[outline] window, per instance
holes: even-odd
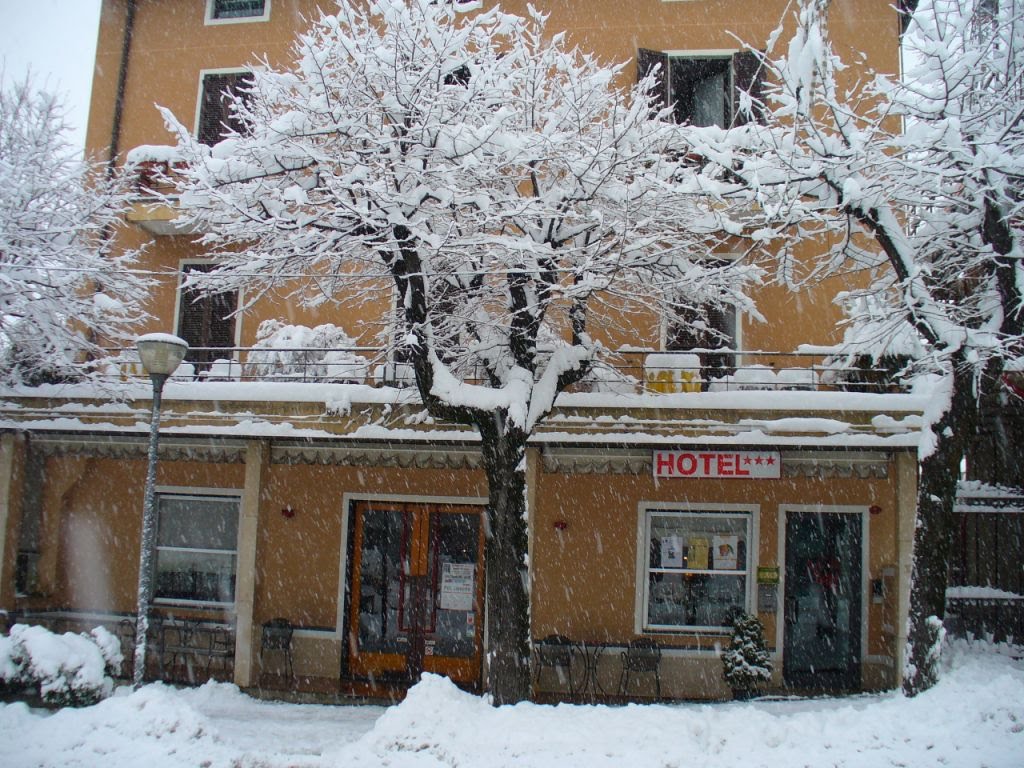
[[[212,361],[225,356],[223,350],[235,347],[235,319],[233,314],[238,306],[238,294],[235,290],[212,294],[203,293],[197,285],[181,289],[178,312],[177,335],[190,345],[185,360],[193,365],[197,374],[208,369]],[[214,266],[209,263],[182,264],[182,284],[187,274],[209,272]]]
[[[229,23],[253,21],[264,21],[269,18],[270,8],[270,0],[208,0],[206,19],[207,23]]]
[[[647,630],[725,631],[737,611],[746,611],[749,604],[750,572],[751,512],[670,510],[645,510],[645,541],[648,554],[644,593],[643,626]]]
[[[199,142],[211,146],[221,141],[224,135],[230,131],[245,132],[245,126],[231,109],[232,97],[244,96],[244,89],[252,84],[252,73],[242,71],[225,73],[207,73],[203,75],[197,121],[196,135]]]
[[[738,314],[735,306],[721,306],[706,305],[698,309],[679,307],[666,323],[665,350],[683,352],[696,351],[700,353],[702,382],[732,374],[736,364],[734,353],[725,351],[717,353],[705,350],[733,350],[737,347],[738,331]]]
[[[160,493],[157,499],[158,527],[156,553],[154,598],[159,601],[226,604],[234,603],[237,559],[237,540],[240,500],[238,496],[184,495]]]
[[[704,56],[671,55],[663,52],[641,49],[638,53],[638,77],[642,79],[660,65],[656,91],[658,99],[663,105],[672,105],[676,122],[702,126],[716,125],[725,127],[744,123],[747,117],[739,111],[740,92],[749,92],[758,102],[761,97],[761,69],[758,55],[750,51]]]
[[[20,530],[18,536],[18,548],[15,565],[15,591],[17,596],[25,596],[35,594],[39,591],[39,566],[42,549],[43,525],[42,498],[45,475],[45,459],[42,453],[28,441],[22,473],[22,497]]]

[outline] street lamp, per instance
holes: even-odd
[[[145,667],[146,645],[148,630],[148,610],[152,592],[153,551],[156,535],[155,487],[162,389],[167,379],[178,368],[188,349],[188,344],[180,338],[169,334],[155,333],[143,335],[137,339],[136,346],[143,367],[150,377],[153,389],[147,472],[145,484],[138,580],[138,594],[133,675],[133,689],[141,686]]]

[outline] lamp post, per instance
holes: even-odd
[[[152,591],[153,566],[152,562],[156,533],[155,487],[162,391],[166,379],[175,372],[188,350],[187,342],[171,334],[155,333],[138,337],[136,345],[142,365],[150,377],[153,389],[147,471],[145,486],[139,561],[137,614],[136,618],[133,678],[133,688],[138,689],[142,684],[146,658],[146,643],[148,631],[148,612]]]

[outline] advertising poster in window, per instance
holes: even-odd
[[[441,610],[469,611],[473,610],[475,564],[470,563],[443,563],[442,568],[440,598],[440,606]]]
[[[675,535],[668,535],[662,537],[660,541],[661,553],[660,563],[662,568],[679,568],[683,567],[682,537]]]
[[[708,568],[709,560],[709,546],[708,539],[704,537],[690,537],[688,554],[689,552],[688,568],[700,570]]]
[[[738,535],[715,535],[712,540],[712,545],[714,556],[714,566],[715,570],[737,570],[738,564]]]

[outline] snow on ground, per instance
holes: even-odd
[[[228,684],[211,684],[188,691],[153,684],[131,694],[126,691],[93,707],[48,713],[17,704],[0,706],[0,761],[6,766],[101,766],[274,768],[288,766],[433,768],[437,766],[503,768],[656,768],[861,767],[1019,768],[1024,762],[1024,663],[1010,654],[957,647],[941,684],[913,700],[894,693],[843,698],[767,700],[746,703],[601,706],[524,704],[496,709],[436,676],[427,676],[399,706],[387,707],[293,705],[253,701]]]

